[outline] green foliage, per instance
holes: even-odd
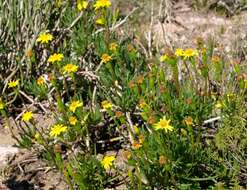
[[[70,164],[66,166],[66,171],[64,171],[66,176],[73,179],[80,189],[89,189],[87,190],[96,189],[104,189],[105,182],[107,181],[107,176],[99,161],[93,156],[77,156],[75,160],[75,157],[74,160],[70,161]]]
[[[9,117],[15,117],[11,110],[23,104],[23,112],[19,115],[16,140],[24,147],[40,151],[47,162],[62,173],[70,189],[102,189],[116,186],[120,183],[124,183],[131,189],[216,189],[246,186],[246,113],[245,109],[246,83],[245,69],[241,64],[229,63],[224,52],[216,52],[217,45],[213,39],[207,43],[200,39],[198,45],[193,49],[170,49],[162,55],[153,53],[149,59],[129,36],[121,34],[116,26],[120,23],[119,11],[105,7],[95,10],[98,1],[91,1],[79,10],[78,5],[84,1],[55,1],[46,5],[39,3],[33,7],[50,12],[40,29],[30,31],[34,38],[33,46],[27,52],[20,48],[16,53],[24,58],[15,60],[14,72],[1,72],[1,76],[4,80],[0,85],[2,93],[0,101],[0,110],[9,125]],[[36,115],[37,110],[30,111],[33,105],[38,105],[53,121],[47,128],[40,125]],[[124,169],[117,164],[118,149],[126,149]],[[22,7],[13,0],[18,10]],[[10,60],[6,60],[6,65],[10,64]],[[3,49],[8,51],[5,43]],[[27,100],[33,104],[27,105]]]

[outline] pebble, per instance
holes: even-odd
[[[7,163],[7,161],[9,157],[14,155],[18,153],[19,151],[19,149],[15,147],[9,146],[5,145],[7,146],[4,146],[0,145],[0,169],[3,165],[4,167]]]

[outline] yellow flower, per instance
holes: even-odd
[[[109,49],[112,51],[116,51],[118,47],[118,44],[113,42],[113,44],[112,42],[109,46]]]
[[[73,112],[74,113],[78,107],[82,107],[83,105],[83,103],[77,100],[78,101],[72,101],[70,105],[69,106],[69,110]]]
[[[63,54],[57,53],[55,53],[48,58],[48,62],[49,62],[53,63],[57,61],[61,61],[63,58],[64,57]]]
[[[162,62],[166,61],[169,57],[165,54],[160,57],[160,62]]]
[[[25,112],[22,116],[22,120],[26,122],[29,122],[33,117],[33,113],[30,111]]]
[[[160,130],[161,129],[166,131],[164,132],[173,131],[174,128],[169,124],[170,122],[170,120],[167,120],[165,117],[165,115],[158,123],[154,124],[154,129],[156,130]]]
[[[107,8],[111,6],[111,4],[110,0],[97,0],[95,4],[92,6],[96,9],[94,10],[97,10],[101,8]]]
[[[219,102],[218,101],[216,105],[215,103],[215,108],[219,109],[222,108],[222,104]]]
[[[62,132],[66,132],[67,131],[67,127],[61,124],[56,124],[58,125],[54,125],[49,134],[51,138],[52,137],[56,137],[59,136]]]
[[[103,18],[100,18],[96,20],[96,24],[101,25],[105,25],[106,21],[105,18],[101,17]]]
[[[40,76],[39,78],[38,76],[37,83],[40,87],[41,86],[44,85],[45,81],[44,77]]]
[[[76,125],[77,121],[78,121],[76,117],[72,116],[70,117],[69,118],[69,123],[72,125]]]
[[[77,0],[77,7],[80,12],[82,9],[86,9],[88,5],[88,2],[86,1],[81,0]]]
[[[19,80],[13,80],[15,81],[10,81],[8,84],[8,88],[13,88],[19,85]]]
[[[101,57],[101,63],[106,63],[112,60],[112,57],[111,56],[107,54],[103,54]]]
[[[0,110],[4,109],[4,104],[2,100],[2,98],[0,98]]]
[[[69,64],[71,63],[67,64],[63,67],[64,73],[73,73],[77,71],[78,70],[78,66],[73,64]]]
[[[37,132],[34,136],[34,137],[36,140],[40,140],[40,134],[38,133]]]
[[[102,166],[107,170],[107,169],[111,169],[110,168],[113,164],[114,159],[115,161],[115,156],[105,156],[101,162]]]
[[[190,49],[186,49],[183,54],[184,58],[186,59],[191,57],[198,56],[198,52],[195,50],[188,48]]]
[[[179,57],[180,55],[181,57],[184,56],[184,52],[183,49],[180,48],[176,49],[175,54],[175,55]]]
[[[193,124],[193,118],[191,117],[187,117],[187,119],[186,117],[184,121],[186,124],[187,125],[189,126]]]
[[[113,105],[108,101],[106,100],[104,101],[102,101],[101,104],[103,108],[103,109],[108,110],[106,109],[111,109]]]
[[[40,42],[43,44],[43,43],[47,43],[53,39],[53,36],[49,33],[41,33],[37,39],[37,40],[35,41]]]

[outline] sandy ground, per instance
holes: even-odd
[[[225,17],[213,12],[197,12],[192,9],[185,4],[181,4],[178,9],[173,10],[172,15],[174,16],[170,19],[170,23],[162,24],[158,23],[154,23],[153,32],[154,40],[154,44],[158,44],[161,46],[167,45],[167,41],[171,44],[177,47],[183,47],[187,48],[193,46],[195,43],[197,38],[209,39],[213,39],[217,41],[222,46],[224,51],[228,52],[239,51],[235,48],[245,48],[245,52],[247,49],[247,11],[241,13],[232,17]]]
[[[64,190],[68,189],[65,183],[59,173],[55,170],[47,166],[45,162],[41,161],[35,153],[24,149],[17,148],[15,140],[11,136],[8,129],[3,125],[4,121],[1,121],[0,132],[0,190],[60,190]],[[54,122],[52,119],[46,117],[41,114],[35,114],[35,119],[40,127],[46,128]],[[13,122],[10,123],[14,126]]]

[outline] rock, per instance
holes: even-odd
[[[0,145],[0,169],[3,165],[4,167],[7,163],[7,160],[9,156],[12,156],[18,153],[19,151],[19,149],[11,146],[4,146]]]

